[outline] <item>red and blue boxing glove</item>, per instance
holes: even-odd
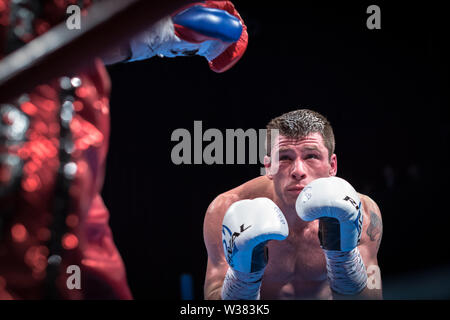
[[[131,57],[128,61],[135,61],[147,59],[154,56],[165,57],[173,57],[198,55],[206,58],[211,69],[216,72],[223,72],[229,69],[241,58],[245,51],[248,43],[247,29],[242,19],[230,1],[204,1],[190,4],[176,12],[172,16],[164,18],[159,21],[150,28],[130,41]]]

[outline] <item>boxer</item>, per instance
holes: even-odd
[[[335,142],[332,128],[326,117],[307,109],[301,109],[284,114],[270,121],[266,129],[279,129],[279,135],[273,138],[273,146],[268,142],[268,153],[265,159],[266,175],[249,181],[216,197],[208,207],[204,222],[204,239],[208,254],[208,261],[203,295],[208,299],[382,299],[381,276],[376,274],[380,283],[368,285],[368,269],[379,271],[377,256],[382,234],[381,213],[376,203],[366,195],[357,193],[347,181],[337,177],[337,157],[334,152]]]
[[[42,84],[12,101],[0,105],[0,299],[131,299],[132,295],[127,283],[124,263],[115,245],[109,225],[109,213],[100,195],[104,178],[109,132],[109,103],[110,81],[102,61],[96,58],[85,70]],[[198,55],[206,58],[211,69],[216,72],[224,72],[233,66],[244,53],[247,45],[247,34],[245,24],[230,1],[202,1],[190,4],[155,24],[131,39],[122,47],[102,57],[104,63],[129,62],[148,59],[156,55],[170,57]],[[66,8],[75,1],[27,0],[20,1],[0,0],[0,59],[29,42],[66,18]],[[81,290],[71,290],[67,284],[67,266],[78,265],[81,270]],[[92,1],[77,1],[85,11]]]

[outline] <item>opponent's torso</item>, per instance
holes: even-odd
[[[110,84],[108,75],[102,62],[97,59],[86,64],[86,68],[65,78],[56,79],[43,83],[10,103],[0,102],[0,205],[0,298],[36,299],[54,295],[54,290],[45,289],[56,283],[59,297],[75,299],[86,298],[131,298],[126,282],[123,263],[113,241],[108,222],[109,214],[99,195],[103,182],[109,134],[109,98]],[[41,34],[64,19],[68,5],[75,3],[88,5],[92,1],[50,0],[17,2],[0,0],[0,59],[8,53]],[[73,290],[67,286],[66,279],[69,274],[65,272],[70,264],[81,268],[81,290]],[[24,22],[17,18],[25,15],[28,19]],[[54,281],[55,274],[59,277]]]

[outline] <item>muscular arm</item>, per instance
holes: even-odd
[[[378,250],[382,239],[383,227],[380,209],[374,201],[365,195],[360,195],[364,212],[364,218],[363,227],[360,244],[358,247],[365,266],[366,267],[368,279],[366,288],[362,292],[357,295],[352,297],[352,299],[382,299],[382,288],[380,270],[377,259]],[[343,296],[333,293],[333,299],[348,299],[348,296]]]
[[[204,289],[204,298],[208,300],[221,300],[221,291],[225,276],[228,269],[228,264],[226,261],[223,250],[222,239],[222,230],[221,230],[223,218],[230,205],[239,199],[236,195],[224,193],[226,194],[219,195],[209,206],[206,213],[204,223],[204,240],[208,255],[207,269],[206,271]]]
[[[263,197],[272,198],[273,194],[273,186],[267,177],[263,176],[249,181],[216,197],[209,206],[206,213],[204,221],[204,240],[208,255],[208,260],[204,288],[204,299],[221,299],[221,290],[228,267],[223,251],[222,236],[222,222],[225,214],[229,207],[235,202],[244,199],[252,199],[256,197]]]

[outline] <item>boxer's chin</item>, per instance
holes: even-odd
[[[300,192],[296,193],[297,192],[286,192],[284,196],[284,200],[286,205],[289,206],[293,206],[291,207],[295,208],[296,201],[298,196]]]

